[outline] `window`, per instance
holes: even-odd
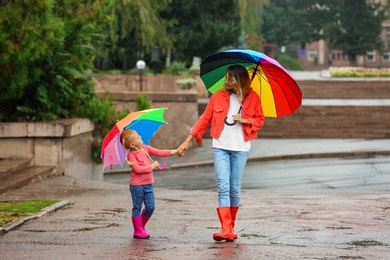
[[[386,42],[385,43],[387,48],[390,48],[390,29],[387,29],[386,32]]]
[[[317,56],[317,51],[313,49],[310,49],[308,52],[307,57],[308,61],[315,61]]]
[[[366,57],[367,61],[375,61],[375,51],[369,51],[368,53],[367,51]]]
[[[390,61],[390,52],[385,52],[387,53],[383,53],[382,56],[382,60],[388,62]]]

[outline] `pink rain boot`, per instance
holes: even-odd
[[[141,214],[142,218],[142,226],[146,232],[146,230],[145,227],[150,218],[150,217],[145,216],[144,213],[145,209],[144,208]]]
[[[150,236],[144,229],[142,223],[142,217],[140,216],[134,216],[136,217],[132,217],[132,220],[134,229],[134,233],[133,238],[146,239],[150,237]]]

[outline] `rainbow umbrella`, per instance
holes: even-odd
[[[144,144],[148,144],[156,131],[164,124],[166,124],[163,117],[165,108],[158,108],[154,109],[150,109],[139,111],[129,113],[126,117],[119,121],[117,121],[113,128],[109,131],[103,140],[101,152],[101,156],[103,164],[103,170],[109,165],[111,170],[113,164],[119,164],[123,166],[124,162],[125,162],[126,152],[123,146],[120,142],[120,135],[123,130],[133,130],[137,131],[142,138]]]
[[[302,100],[302,93],[296,82],[287,70],[275,60],[259,52],[251,50],[245,50],[235,49],[214,54],[207,57],[200,65],[200,76],[209,91],[213,94],[218,90],[223,88],[225,80],[225,75],[228,67],[232,65],[242,65],[247,69],[252,80],[251,86],[253,90],[259,94],[261,101],[263,112],[266,117],[279,117],[291,114],[300,107]]]

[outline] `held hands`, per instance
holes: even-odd
[[[190,144],[191,143],[186,141],[182,143],[177,150],[177,153],[176,154],[180,157],[184,156],[185,153],[188,149]]]

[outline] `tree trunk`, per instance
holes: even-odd
[[[348,56],[349,62],[351,66],[356,66],[357,62],[356,64],[356,55],[352,54],[349,54]]]

